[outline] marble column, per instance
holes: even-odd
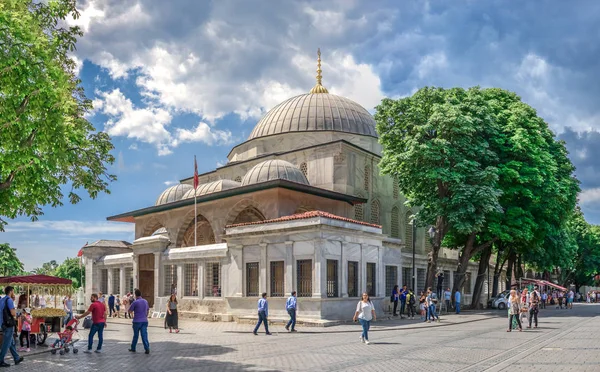
[[[296,286],[294,282],[294,266],[293,245],[293,241],[285,241],[286,251],[286,258],[285,265],[286,263],[285,278],[285,296],[288,297],[292,294],[290,293],[295,290]]]
[[[119,291],[122,298],[127,292],[125,278],[125,269],[122,265],[119,270],[119,280],[120,286]]]
[[[135,288],[139,288],[139,256],[134,253],[133,258],[133,270],[132,274],[133,280],[133,285],[135,291]]]
[[[326,272],[327,268],[326,263],[323,256],[323,239],[319,239],[314,241],[314,261],[313,265],[314,269],[313,276],[313,298],[321,298],[326,297]]]
[[[114,294],[113,283],[113,269],[111,268],[107,268],[107,294],[106,292],[107,298],[109,294]]]
[[[261,243],[260,246],[261,247],[259,269],[260,267],[259,293],[263,293],[265,292],[269,293],[268,288],[268,280],[269,276],[268,272],[267,249],[267,243]]]
[[[360,272],[359,277],[360,279],[358,288],[359,288],[358,292],[358,296],[360,297],[362,293],[366,291],[367,290],[366,285],[367,284],[366,277],[366,267],[367,263],[366,256],[366,252],[368,245],[364,244],[360,244],[360,253],[361,253],[360,257],[359,272]]]
[[[385,297],[385,268],[383,262],[383,247],[379,245],[378,250],[378,255],[376,279],[377,283],[376,289],[376,293],[377,297]]]
[[[177,282],[176,281],[177,291],[177,296],[179,297],[183,297],[184,295],[183,270],[183,264],[176,264]]]
[[[339,275],[341,281],[340,286],[340,297],[344,298],[348,296],[348,265],[346,256],[347,252],[347,243],[341,241],[341,247],[340,266],[340,277]]]
[[[161,252],[155,252],[154,255],[154,295],[155,299],[153,303],[158,304],[157,298],[162,294],[161,291],[160,285],[163,272],[161,262]]]

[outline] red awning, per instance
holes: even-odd
[[[548,281],[542,280],[541,282],[545,283],[543,284],[555,288],[563,291],[567,291],[567,288],[561,286]]]
[[[66,279],[62,278],[45,275],[29,275],[25,276],[18,276],[0,277],[0,284],[7,285],[68,285],[72,285],[72,281],[70,279]]]

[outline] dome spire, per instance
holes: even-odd
[[[310,92],[311,94],[322,93],[328,93],[328,90],[323,86],[322,85],[322,77],[321,72],[322,74],[321,65],[321,55],[320,48],[318,48],[318,52],[317,53],[318,57],[317,62],[317,70],[316,81],[317,79],[316,85],[312,88]]]

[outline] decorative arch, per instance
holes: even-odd
[[[308,206],[303,205],[299,207],[298,207],[294,213],[295,214],[299,214],[308,212],[313,211],[316,209]]]
[[[197,221],[195,226],[197,245],[215,244],[215,237],[214,232],[210,223],[203,215],[199,214],[197,217]],[[179,246],[184,247],[194,246],[195,241],[194,230],[194,219],[188,224],[187,228],[183,231],[181,239]]]
[[[412,250],[413,246],[413,227],[411,223],[412,215],[412,211],[408,211],[406,214],[405,219],[405,245],[408,249]]]
[[[264,221],[265,217],[259,210],[252,206],[248,206],[239,213],[236,217],[232,223],[233,224],[247,223],[254,222]]]
[[[155,217],[153,217],[147,221],[144,225],[143,229],[142,230],[142,235],[139,237],[146,237],[151,236],[160,229],[165,227],[165,225],[162,221]]]
[[[380,204],[379,200],[376,199],[371,202],[370,218],[370,222],[374,224],[380,225]]]
[[[392,238],[400,238],[399,232],[400,230],[399,212],[399,208],[395,205],[392,209],[391,214],[391,230],[390,228]]]
[[[258,203],[253,200],[249,199],[243,199],[234,205],[228,214],[225,220],[226,221],[225,226],[229,225],[234,224],[234,222],[240,214],[242,212],[248,208],[253,208],[252,214],[253,212],[255,216],[259,216],[263,219],[258,220],[258,221],[267,219],[266,218],[264,211]]]

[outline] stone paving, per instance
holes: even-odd
[[[371,345],[359,343],[360,327],[352,323],[328,328],[300,327],[297,334],[286,333],[282,325],[272,325],[273,336],[266,336],[263,329],[258,337],[251,334],[252,325],[231,323],[209,323],[186,320],[181,321],[181,334],[170,334],[164,330],[162,320],[150,320],[151,355],[127,352],[132,332],[126,320],[111,320],[105,333],[105,343],[102,354],[81,354],[86,345],[84,341],[79,342],[80,354],[52,355],[40,347],[35,355],[26,355],[24,363],[8,370],[31,371],[115,371],[119,370],[162,371],[374,371],[395,370],[424,372],[429,371],[600,371],[600,346],[596,336],[600,331],[600,305],[576,304],[573,310],[548,309],[540,311],[540,328],[508,333],[505,310],[444,316],[441,323],[424,323],[406,320],[384,320],[373,324],[370,335]],[[81,330],[80,337],[87,340],[87,331]],[[144,351],[140,343],[137,350]]]

